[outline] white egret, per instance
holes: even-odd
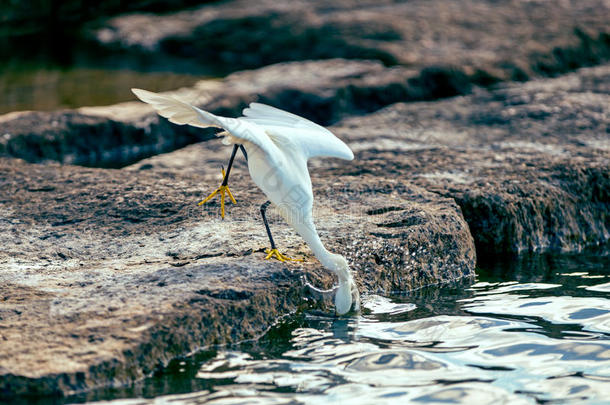
[[[236,203],[228,187],[228,176],[238,147],[244,148],[250,174],[255,184],[262,190],[269,200],[261,206],[261,213],[271,245],[267,258],[276,257],[279,261],[292,260],[278,251],[273,240],[265,215],[265,210],[271,201],[289,225],[303,238],[322,265],[337,276],[339,283],[335,293],[335,306],[338,314],[346,314],[352,307],[359,310],[359,294],[346,259],[340,255],[329,252],[324,246],[316,230],[312,217],[313,195],[311,181],[307,166],[308,159],[315,157],[334,157],[350,160],[354,157],[349,147],[328,130],[304,118],[264,104],[252,103],[242,111],[244,116],[237,118],[220,117],[202,110],[176,98],[139,89],[131,89],[138,98],[154,107],[160,115],[179,125],[187,124],[200,127],[219,127],[225,129],[223,143],[235,145],[225,174],[223,169],[223,181],[220,187],[200,204],[206,202],[219,192],[221,197],[221,212],[224,218],[224,204],[225,192]]]

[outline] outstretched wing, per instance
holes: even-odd
[[[171,122],[180,125],[188,124],[193,126],[205,128],[210,126],[223,128],[232,136],[238,139],[242,142],[248,142],[257,146],[265,152],[271,161],[276,161],[280,155],[278,148],[269,137],[263,128],[254,123],[246,121],[242,119],[236,119],[218,116],[198,108],[188,103],[174,97],[134,88],[132,91],[139,99],[149,104],[162,116],[166,118]]]
[[[193,126],[204,128],[212,126],[221,127],[220,125],[209,122],[202,122],[193,106],[174,97],[160,94],[140,89],[132,88],[132,91],[140,100],[149,104],[156,110],[158,114],[166,118],[171,122],[179,125],[183,125],[187,124]]]
[[[240,119],[249,122],[254,123],[264,128],[272,137],[283,138],[297,145],[302,151],[306,158],[321,157],[335,157],[348,160],[352,160],[354,156],[352,151],[346,144],[325,128],[311,121],[299,116],[274,107],[259,103],[251,103],[248,108],[242,110],[245,117]]]

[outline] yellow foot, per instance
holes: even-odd
[[[304,259],[294,259],[287,256],[279,252],[278,249],[266,249],[265,252],[268,255],[264,258],[268,260],[274,257],[278,260],[282,262],[290,261],[303,262],[304,262]]]
[[[221,203],[221,216],[224,220],[225,214],[225,193],[229,195],[230,200],[235,204],[237,203],[230,190],[228,186],[222,185],[220,187],[203,200],[198,203],[198,207],[210,200],[216,195],[220,193]],[[223,168],[222,170],[223,180],[225,177],[225,172]]]

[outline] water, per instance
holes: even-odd
[[[0,114],[16,111],[28,110],[49,111],[66,108],[75,108],[83,106],[112,105],[119,102],[136,100],[130,90],[134,87],[144,88],[154,91],[165,91],[193,85],[207,76],[194,74],[157,71],[142,72],[128,68],[67,67],[38,65],[24,66],[18,65],[0,71]]]
[[[63,31],[30,36],[20,36],[15,39],[0,38],[0,114],[16,111],[29,110],[49,111],[66,108],[106,105],[136,100],[129,88],[137,87],[148,89],[155,92],[173,90],[194,85],[198,80],[223,77],[228,73],[217,65],[203,66],[193,61],[176,59],[170,56],[162,58],[144,53],[128,52],[105,48],[75,33],[67,37]]]
[[[272,328],[259,340],[203,352],[191,358],[176,361],[159,375],[125,389],[100,391],[69,400],[78,401],[133,397],[147,397],[156,399],[119,399],[117,403],[169,402],[179,404],[203,403],[220,404],[325,404],[340,403],[359,404],[438,403],[461,404],[610,403],[610,256],[607,250],[572,256],[533,256],[528,258],[498,260],[493,264],[482,264],[476,280],[426,288],[407,294],[388,297],[365,296],[362,316],[343,319],[312,312],[291,316]]]

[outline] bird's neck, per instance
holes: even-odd
[[[316,257],[321,263],[323,266],[332,271],[337,275],[340,281],[346,281],[350,274],[340,274],[335,270],[335,266],[333,262],[333,253],[329,252],[324,246],[316,230],[315,226],[311,220],[307,221],[298,221],[300,222],[291,224],[308,245]]]
[[[320,238],[312,221],[299,221],[299,223],[293,224],[294,227],[302,238],[303,238],[320,262],[326,267],[330,266],[331,253],[325,248]]]

